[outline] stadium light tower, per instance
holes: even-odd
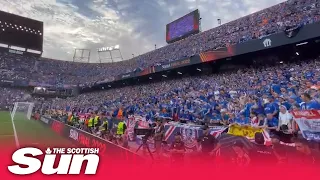
[[[102,60],[108,59],[109,60],[110,58],[113,64],[115,58],[121,58],[119,59],[123,60],[122,54],[120,49],[120,45],[116,45],[114,46],[98,48],[98,55],[100,63],[102,63]],[[115,56],[114,57],[113,52],[119,52],[119,56]],[[108,56],[103,56],[103,53],[106,53],[110,55]]]
[[[76,48],[74,53],[73,62],[83,62],[87,61],[89,64],[90,60],[90,56],[91,50],[89,49],[78,49]]]

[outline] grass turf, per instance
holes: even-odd
[[[18,139],[19,143],[21,147],[26,146],[50,147],[68,146],[72,145],[70,141],[63,137],[55,133],[51,128],[46,126],[41,122],[33,120],[29,120],[22,114],[17,113],[15,116],[13,121],[15,126]],[[13,127],[11,117],[9,112],[0,112],[0,146],[10,146],[15,147],[15,139]]]

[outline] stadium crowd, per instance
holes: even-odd
[[[28,92],[21,89],[1,88],[1,107],[7,107],[18,101],[33,101],[42,106],[38,109],[54,109],[64,111],[73,109],[74,111],[86,113],[92,111],[104,112],[111,116],[117,116],[120,110],[124,117],[130,114],[145,116],[147,120],[153,121],[158,117],[163,117],[168,119],[179,120],[195,123],[228,124],[235,122],[245,124],[253,124],[261,126],[266,126],[278,127],[281,112],[285,114],[290,110],[301,109],[320,109],[320,95],[319,91],[320,85],[320,69],[316,68],[320,63],[320,58],[312,60],[278,64],[275,66],[263,66],[241,69],[231,72],[224,72],[204,76],[186,77],[179,79],[170,80],[141,85],[105,90],[97,92],[87,93],[65,99],[56,98],[44,101],[32,98]],[[259,120],[268,119],[264,123]]]
[[[320,69],[316,68],[320,63],[320,57],[316,59],[284,63],[278,63],[275,67],[270,65],[241,69],[235,71],[196,77],[188,77],[142,85],[133,86],[116,89],[105,90],[98,92],[82,94],[76,97],[42,102],[42,108],[54,110],[53,114],[60,112],[65,115],[63,121],[73,124],[64,112],[73,111],[76,118],[80,114],[88,114],[88,124],[80,123],[76,127],[86,130],[93,134],[100,135],[108,140],[126,147],[133,147],[126,138],[124,127],[122,133],[118,132],[119,128],[110,128],[109,123],[114,119],[127,119],[128,115],[144,116],[151,123],[158,123],[159,118],[193,124],[220,126],[236,124],[263,128],[271,135],[273,144],[275,140],[291,144],[298,131],[291,110],[320,110]],[[234,148],[243,148],[243,143],[235,142]],[[174,136],[178,143],[182,136],[178,134]],[[294,143],[307,144],[300,139]],[[105,135],[105,129],[114,131]],[[102,121],[95,121],[96,117],[100,117]],[[183,154],[184,150],[178,149]],[[166,150],[164,145],[162,151]],[[193,156],[189,153],[188,157]],[[280,158],[279,162],[284,160]]]
[[[250,118],[254,116],[262,115],[268,118],[278,118],[278,113],[281,108],[288,110],[299,109],[320,109],[320,95],[318,91],[320,87],[320,69],[314,69],[320,64],[319,59],[291,64],[281,64],[278,66],[247,69],[240,69],[236,72],[232,73],[231,72],[197,77],[188,77],[181,79],[158,82],[144,85],[126,87],[91,93],[82,94],[76,97],[64,99],[56,99],[46,105],[53,109],[65,110],[66,107],[75,108],[79,111],[98,110],[103,110],[107,112],[114,113],[120,109],[126,113],[144,115],[149,120],[153,120],[157,116],[168,118],[175,118],[193,121],[201,120],[218,121],[240,121],[241,117]],[[251,123],[248,119],[244,122]],[[179,117],[173,117],[176,113]]]
[[[245,42],[252,39],[256,39],[276,33],[281,32],[287,28],[301,26],[319,21],[320,17],[319,11],[320,5],[317,0],[290,0],[285,2],[247,16],[195,35],[139,56],[133,58],[129,60],[119,62],[98,64],[89,63],[78,63],[41,58],[37,58],[1,52],[0,55],[0,78],[10,80],[26,80],[39,83],[54,85],[64,84],[71,85],[86,84],[86,85],[102,81],[109,81],[116,76],[124,73],[133,71],[138,68],[142,69],[148,67],[160,65],[186,57],[190,57],[196,54],[228,45]]]
[[[24,90],[10,88],[6,88],[2,87],[0,89],[1,98],[0,99],[0,109],[2,110],[11,108],[14,103],[14,102],[18,102],[31,100],[32,101],[34,100],[29,93]]]

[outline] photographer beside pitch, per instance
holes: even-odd
[[[164,135],[165,131],[165,129],[163,123],[161,119],[157,119],[156,122],[155,133],[154,138],[156,153],[158,157],[160,156],[162,152],[162,148],[161,148]]]

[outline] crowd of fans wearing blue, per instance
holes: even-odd
[[[63,110],[67,107],[72,108],[85,112],[89,109],[107,111],[108,114],[115,116],[120,109],[125,113],[131,113],[138,115],[145,116],[147,120],[153,121],[157,116],[175,120],[182,120],[195,123],[199,122],[203,122],[215,124],[228,124],[233,123],[254,125],[276,130],[285,122],[279,122],[279,118],[281,114],[285,114],[292,110],[303,109],[315,109],[320,110],[319,98],[320,78],[320,69],[314,69],[320,64],[319,59],[296,63],[282,64],[272,67],[264,67],[260,70],[255,68],[243,70],[239,70],[233,73],[224,73],[198,77],[188,77],[181,79],[158,82],[145,85],[126,87],[80,95],[76,97],[65,99],[55,99],[46,105],[52,108]]]
[[[242,43],[252,39],[256,39],[276,33],[281,32],[288,27],[302,26],[306,24],[317,22],[320,20],[320,12],[319,14],[320,5],[317,0],[290,0],[269,8],[209,30],[168,45],[147,53],[125,61],[110,63],[99,64],[77,63],[40,58],[29,57],[0,52],[0,79],[25,80],[48,84],[66,84],[70,85],[85,84],[90,84],[101,81],[111,81],[115,76],[132,71],[138,68],[143,69],[147,67],[155,66],[198,54],[202,52],[207,51],[232,44]]]
[[[283,111],[299,109],[320,109],[319,98],[320,78],[320,69],[314,68],[320,65],[319,59],[286,64],[285,63],[270,67],[262,67],[261,69],[251,68],[244,70],[240,69],[232,73],[223,73],[206,76],[196,77],[186,77],[182,79],[171,80],[136,86],[126,87],[90,93],[82,94],[76,97],[65,99],[53,99],[42,104],[43,107],[64,110],[74,108],[85,112],[89,109],[106,111],[111,115],[115,115],[120,108],[125,113],[131,113],[144,116],[149,120],[154,120],[156,116],[160,116],[177,120],[184,120],[188,122],[201,122],[229,124],[235,122],[241,124],[252,124],[255,119],[258,126],[266,126],[270,128],[277,128],[279,124],[279,111]],[[31,96],[22,90],[5,88],[1,88],[1,104],[9,105],[17,101],[23,101],[30,100]]]

